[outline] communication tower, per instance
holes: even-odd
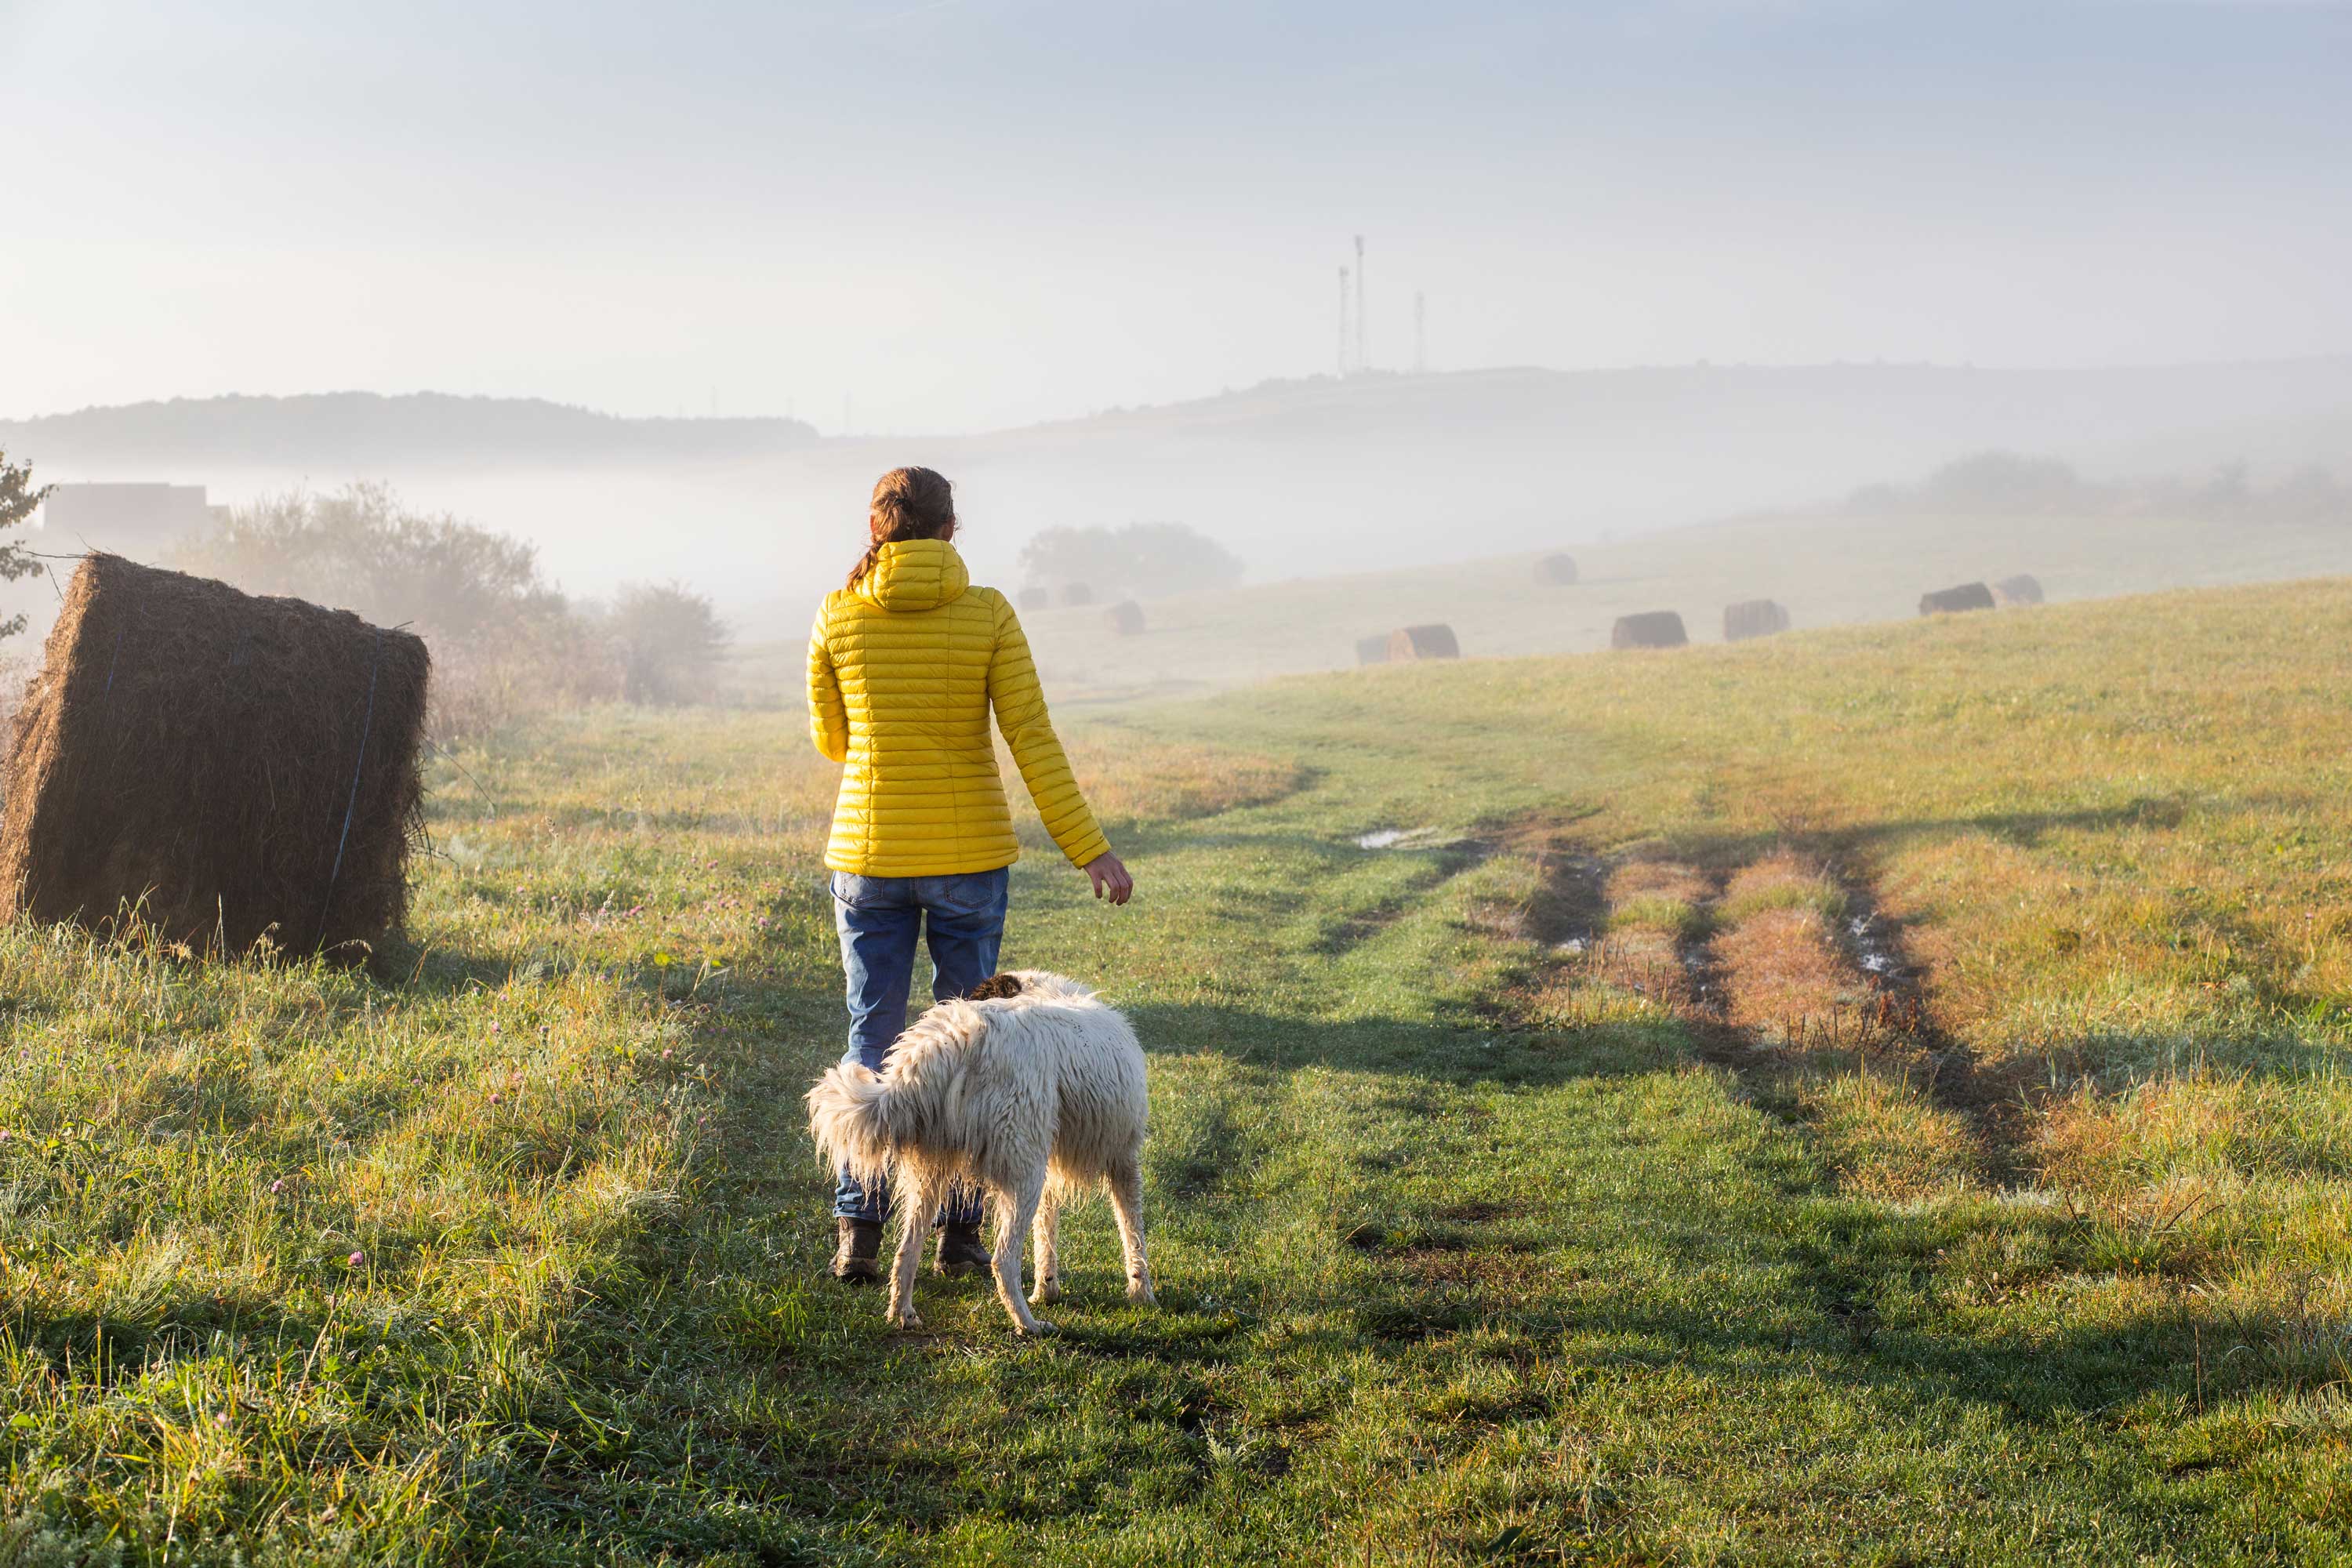
[[[1356,301],[1355,329],[1356,332],[1356,368],[1360,373],[1369,366],[1366,350],[1364,241],[1362,235],[1354,236]]]
[[[1337,372],[1343,378],[1349,372],[1349,268],[1343,265],[1339,269],[1339,297]]]

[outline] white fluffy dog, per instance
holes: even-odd
[[[1029,1309],[1059,1300],[1058,1209],[1101,1181],[1108,1185],[1124,1249],[1129,1300],[1153,1302],[1142,1234],[1140,1158],[1148,1105],[1145,1059],[1127,1018],[1084,986],[1057,974],[1024,970],[983,983],[973,1000],[945,1001],[924,1014],[898,1039],[881,1073],[851,1063],[833,1067],[808,1094],[811,1132],[828,1167],[845,1165],[860,1182],[891,1181],[901,1226],[887,1315],[902,1328],[919,1328],[911,1296],[923,1238],[952,1181],[992,1194],[998,1220],[993,1268],[998,1294],[1020,1333],[1053,1333]],[[1034,1226],[1037,1279],[1034,1295],[1024,1301],[1021,1274],[1022,1238]]]

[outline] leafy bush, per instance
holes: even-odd
[[[709,600],[674,583],[667,585],[629,585],[621,591],[604,621],[604,632],[618,653],[623,680],[623,694],[629,702],[667,707],[690,704],[709,692],[715,666],[730,640]]]
[[[1021,563],[1026,582],[1049,585],[1077,583],[1091,586],[1097,598],[1151,597],[1194,589],[1229,587],[1238,584],[1244,574],[1243,563],[1221,544],[1182,523],[1134,523],[1124,527],[1055,528],[1039,532],[1022,549]]]
[[[481,731],[538,709],[617,696],[622,687],[619,659],[593,626],[541,577],[534,547],[449,517],[408,511],[387,486],[361,484],[325,497],[299,489],[263,498],[180,547],[170,564],[225,580],[254,593],[293,595],[351,610],[377,624],[413,626],[434,652],[434,729],[443,734]]]
[[[1989,450],[1947,463],[1916,485],[1873,484],[1853,491],[1845,502],[1850,511],[1871,516],[2083,516],[2099,514],[2167,514],[2229,521],[2297,523],[2352,520],[2352,494],[2322,468],[2306,467],[2265,488],[2254,482],[2245,461],[2225,463],[2201,480],[2170,477],[2100,482],[2084,479],[2063,460]]]
[[[29,465],[11,463],[0,452],[0,535],[25,526],[48,492],[33,485]],[[15,581],[38,573],[40,564],[25,543],[14,540],[0,543],[0,581]],[[23,632],[28,617],[20,613],[0,621],[0,638]]]
[[[2004,515],[2083,510],[2106,501],[2096,486],[2086,484],[2071,466],[2060,459],[1988,450],[1946,463],[1916,486],[1872,485],[1855,492],[1848,503],[1853,510]]]

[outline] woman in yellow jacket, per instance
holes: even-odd
[[[1019,853],[990,730],[991,712],[1055,844],[1091,878],[1096,896],[1124,905],[1133,884],[1087,806],[1049,719],[1026,641],[1012,606],[998,590],[973,586],[951,541],[957,526],[950,481],[929,468],[902,468],[884,475],[872,492],[868,546],[842,589],[829,594],[811,632],[808,674],[812,734],[820,752],[844,767],[827,855],[851,1013],[847,1058],[878,1070],[905,1025],[918,939],[928,940],[939,1000],[963,994],[994,973],[1007,907],[1008,868]],[[835,1201],[839,1242],[833,1273],[853,1282],[876,1279],[888,1193],[866,1190],[843,1172]],[[976,1194],[957,1192],[943,1215],[938,1267],[955,1274],[990,1267]]]

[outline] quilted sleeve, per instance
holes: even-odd
[[[808,692],[811,734],[817,750],[834,763],[846,763],[848,752],[848,721],[843,695],[828,647],[827,608],[821,607],[811,633],[808,654]]]
[[[996,606],[996,635],[987,675],[988,696],[1000,730],[1051,837],[1072,863],[1082,868],[1108,851],[1110,847],[1082,795],[1064,750],[1052,727],[1027,641],[1011,605],[999,597]]]

